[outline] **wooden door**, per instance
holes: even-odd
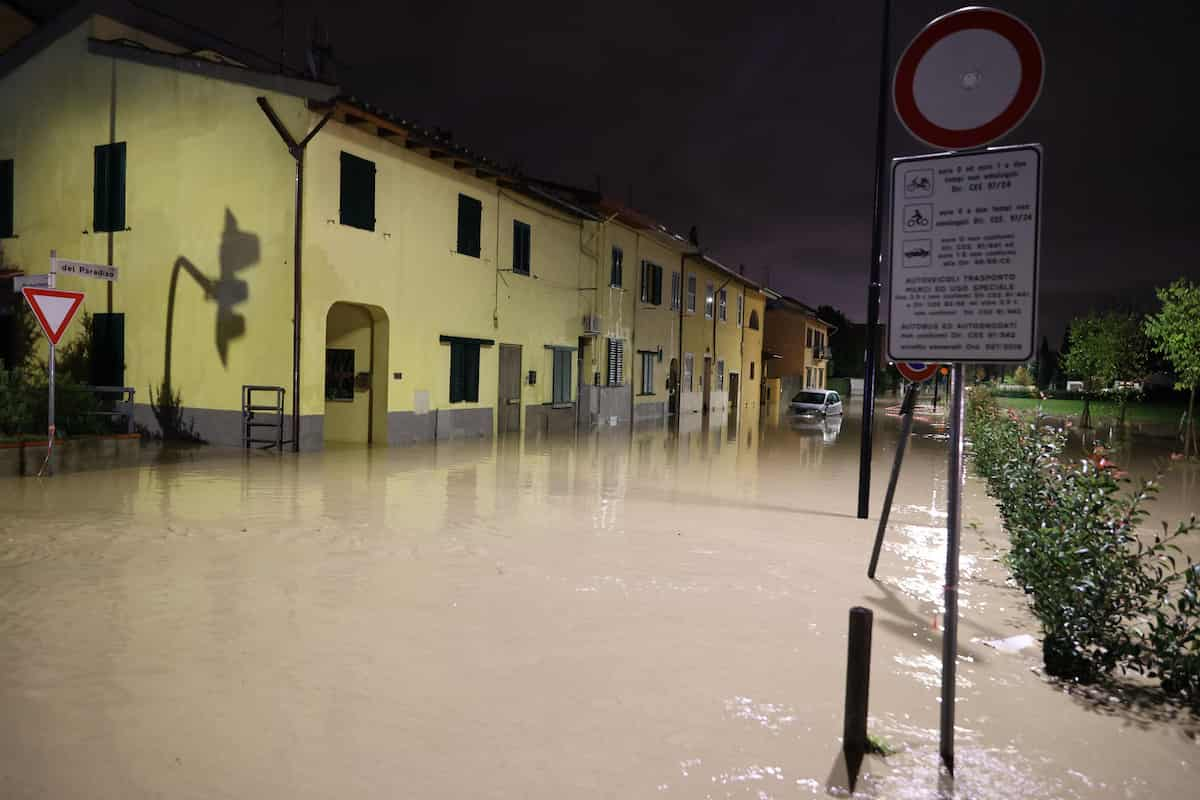
[[[501,344],[499,352],[499,367],[497,417],[499,434],[515,432],[520,431],[521,407],[521,346]]]

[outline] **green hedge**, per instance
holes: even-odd
[[[47,377],[39,370],[0,370],[0,434],[8,438],[39,437],[47,434],[49,394]],[[113,424],[109,417],[96,415],[100,408],[99,400],[93,392],[70,380],[55,380],[56,429],[59,436],[87,435],[112,432]]]
[[[1157,480],[1142,481],[1132,486],[1102,447],[1079,459],[1066,456],[1067,432],[1038,420],[1024,423],[1014,412],[1003,413],[988,390],[978,387],[970,390],[967,413],[972,461],[996,501],[1011,543],[1008,562],[1017,583],[1026,593],[1043,632],[1043,658],[1049,674],[1088,682],[1116,669],[1159,679],[1163,689],[1200,708],[1200,567],[1182,555],[1175,541],[1200,529],[1196,515],[1170,529],[1166,525],[1149,540],[1139,531],[1158,490]]]
[[[851,382],[849,378],[839,377],[826,378],[827,389],[838,392],[840,396],[844,399],[851,397]]]

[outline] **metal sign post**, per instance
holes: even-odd
[[[943,763],[952,775],[954,768],[954,736],[958,611],[958,591],[963,471],[964,405],[964,369],[962,363],[954,363],[951,378],[952,387],[950,448],[949,463],[947,511],[947,550],[944,591],[943,658],[939,750]]]
[[[964,362],[1020,362],[1033,357],[1036,325],[1042,150],[1039,144],[981,149],[1015,129],[1039,100],[1046,64],[1040,43],[1025,23],[1008,13],[991,8],[965,7],[934,19],[913,39],[899,60],[892,85],[895,113],[913,137],[932,147],[956,152],[893,160],[892,182],[888,349],[891,360],[954,362],[950,378],[951,410],[940,745],[941,760],[953,775],[959,557],[963,470]]]
[[[917,395],[921,384],[913,381],[907,388],[901,409],[902,426],[894,462],[884,502],[868,569],[868,577],[874,580],[887,525],[906,448],[911,432]]]
[[[56,360],[54,339],[50,338],[49,343],[49,356],[48,383],[49,387],[48,410],[48,442],[46,459],[43,465],[47,475],[53,475],[53,468],[51,457],[53,444],[56,433],[55,418],[55,364]],[[50,267],[48,275],[47,288],[56,289],[57,258],[55,249],[50,251]]]

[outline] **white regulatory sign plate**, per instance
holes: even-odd
[[[888,354],[892,361],[955,362],[1022,362],[1034,356],[1037,306],[1042,148],[1037,144],[995,148],[963,154],[952,153],[893,160],[892,170],[892,222],[888,333]]]

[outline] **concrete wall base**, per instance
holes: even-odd
[[[186,437],[193,437],[198,441],[208,444],[233,447],[242,447],[242,415],[240,411],[185,407],[180,411],[182,434]],[[321,450],[324,443],[323,415],[301,415],[300,450],[305,451]],[[150,404],[136,403],[134,407],[134,421],[136,426],[149,437],[157,438],[162,436],[162,427]],[[285,415],[283,423],[283,437],[286,442],[292,437],[292,415]],[[273,433],[273,429],[259,428],[256,435],[260,438],[269,438]]]
[[[51,474],[57,474],[138,465],[141,437],[135,433],[112,436],[98,436],[56,441],[51,452],[49,468]],[[47,441],[29,441],[0,445],[0,477],[35,476],[45,463]]]

